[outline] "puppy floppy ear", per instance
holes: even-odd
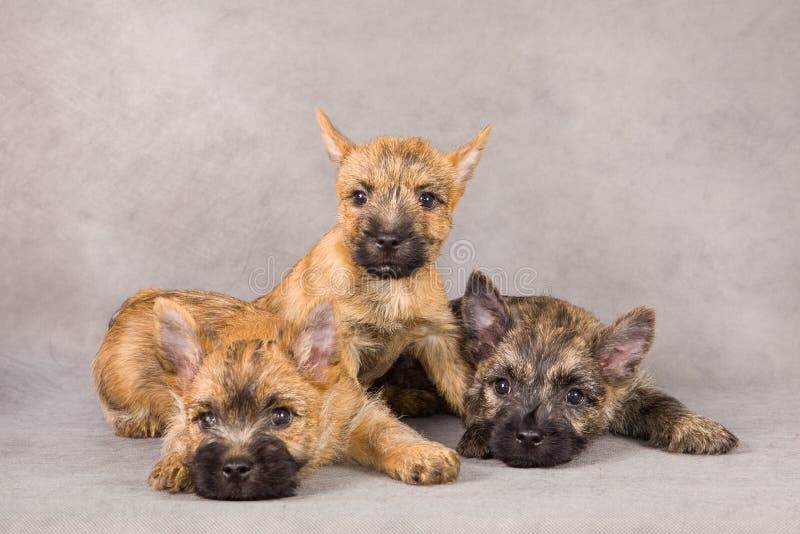
[[[595,341],[594,354],[604,379],[613,386],[623,385],[634,377],[642,361],[650,349],[654,338],[655,320],[655,311],[652,307],[642,306],[630,310],[618,318],[599,333]]]
[[[324,300],[313,306],[306,316],[301,322],[292,345],[292,351],[301,372],[309,374],[314,380],[321,382],[325,380],[329,366],[338,349],[339,340],[337,315],[333,305],[330,301]]]
[[[334,127],[329,119],[321,109],[316,108],[317,121],[331,162],[338,168],[348,152],[353,149],[355,145]]]
[[[465,184],[472,176],[486,146],[492,127],[491,125],[487,125],[468,143],[448,154],[449,157],[455,167],[457,172],[456,181],[461,184]]]
[[[190,384],[200,366],[202,359],[205,355],[205,339],[203,333],[189,313],[177,303],[169,299],[160,297],[155,300],[154,306],[156,342],[164,358],[176,374],[178,388],[185,389]]]
[[[478,270],[472,272],[467,282],[461,309],[463,322],[469,337],[469,355],[475,361],[485,358],[502,339],[509,327],[511,322],[510,314],[504,301],[498,290],[489,278]]]

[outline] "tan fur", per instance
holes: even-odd
[[[321,110],[317,117],[331,160],[338,168],[336,188],[339,201],[338,222],[270,293],[253,302],[260,308],[296,319],[314,299],[322,297],[334,300],[350,333],[345,364],[363,385],[369,385],[386,372],[405,348],[418,358],[450,406],[459,413],[463,413],[463,397],[466,389],[468,368],[458,356],[458,331],[448,306],[443,283],[434,263],[452,226],[452,216],[485,146],[491,128],[486,127],[468,144],[450,153],[439,152],[426,141],[416,138],[380,137],[362,145],[356,145],[335,129]],[[400,217],[411,218],[415,232],[426,242],[426,264],[407,277],[386,280],[373,277],[353,260],[352,249],[364,230],[365,214],[383,221],[395,221]],[[364,208],[354,206],[350,199],[354,189],[367,189],[376,201]],[[434,192],[440,201],[435,209],[425,210],[416,200],[421,190]]]
[[[138,438],[165,434],[162,458],[151,472],[150,483],[154,488],[175,492],[193,489],[187,465],[202,436],[196,420],[207,399],[223,400],[234,384],[246,385],[258,399],[280,398],[282,404],[299,414],[292,425],[278,434],[290,453],[305,462],[299,474],[304,475],[320,466],[338,460],[350,460],[369,465],[407,483],[420,484],[448,482],[458,476],[458,457],[452,450],[429,441],[395,419],[383,404],[367,396],[344,363],[342,348],[349,345],[346,330],[338,329],[336,354],[322,376],[312,373],[298,361],[296,340],[305,316],[295,323],[267,314],[250,304],[224,295],[194,291],[165,291],[154,289],[141,291],[127,300],[113,320],[92,367],[100,404],[116,434]],[[197,327],[197,339],[203,353],[199,368],[190,382],[184,384],[169,361],[165,358],[159,340],[158,318],[166,306],[179,313],[191,327]],[[247,430],[229,438],[247,442]]]
[[[319,123],[331,161],[338,167],[336,188],[339,199],[338,221],[274,290],[250,305],[222,295],[180,291],[162,295],[186,307],[188,314],[222,346],[235,340],[271,337],[262,330],[277,317],[296,325],[321,298],[335,303],[343,331],[336,366],[342,383],[369,385],[384,373],[406,348],[420,361],[450,406],[461,414],[469,367],[458,357],[458,330],[447,302],[444,285],[434,263],[451,228],[453,213],[486,145],[490,127],[484,128],[471,142],[449,153],[439,152],[424,140],[382,137],[358,146],[337,131],[323,113],[318,112]],[[93,373],[105,415],[118,434],[137,438],[161,434],[171,420],[164,466],[158,468],[157,479],[165,478],[174,486],[182,445],[173,435],[188,433],[174,414],[191,415],[191,406],[184,398],[182,411],[174,393],[181,389],[174,372],[160,357],[152,326],[152,307],[159,290],[147,290],[126,301],[97,355]],[[380,403],[372,402],[356,387],[362,406],[340,403],[343,411],[357,414],[349,425],[349,457],[409,483],[438,483],[454,479],[458,472],[457,454],[447,448],[425,440],[398,420]],[[386,224],[393,224],[403,217],[423,245],[422,265],[405,276],[392,279],[373,277],[352,258],[355,242],[365,233],[365,214]],[[376,200],[365,209],[359,209],[350,201],[354,188],[367,189]],[[435,208],[423,207],[418,201],[421,190],[436,194]],[[313,438],[318,442],[329,439],[337,426],[329,421],[318,426],[325,431]],[[331,402],[322,402],[321,414],[334,412]],[[203,295],[207,295],[210,306],[202,304]],[[323,453],[321,463],[330,460]]]

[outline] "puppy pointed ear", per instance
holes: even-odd
[[[192,317],[185,309],[175,302],[169,299],[159,297],[154,302],[156,342],[165,360],[172,368],[176,374],[178,387],[184,389],[190,384],[199,368],[205,353],[204,335]]]
[[[502,339],[509,327],[511,321],[508,309],[498,290],[489,278],[481,272],[476,270],[469,277],[462,302],[462,317],[471,345],[469,352],[475,362],[488,356],[494,348]]]
[[[321,382],[325,380],[328,368],[338,348],[339,339],[338,330],[338,318],[333,304],[329,301],[323,300],[312,307],[299,326],[296,336],[292,344],[292,350],[300,370],[311,375],[313,379]]]
[[[349,151],[354,148],[354,144],[334,127],[329,119],[321,109],[316,108],[317,121],[331,162],[337,167],[339,167],[343,159]]]
[[[464,184],[471,178],[486,146],[492,127],[491,125],[487,125],[468,143],[448,154],[457,171],[457,182]]]
[[[642,361],[650,349],[654,338],[655,320],[655,311],[652,307],[642,306],[628,311],[602,330],[596,339],[594,349],[594,354],[600,368],[603,378],[610,384],[616,386],[623,385],[634,377]]]

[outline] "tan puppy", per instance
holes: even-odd
[[[441,483],[456,479],[459,469],[458,455],[448,448],[427,440],[392,416],[382,403],[369,399],[342,361],[342,348],[348,346],[347,334],[341,334],[334,307],[328,300],[319,302],[294,325],[226,295],[191,291],[164,291],[152,289],[139,292],[125,302],[111,323],[92,368],[103,412],[118,435],[144,438],[166,433],[162,458],[151,472],[151,486],[173,492],[194,490],[201,496],[218,499],[263,499],[292,495],[298,478],[322,465],[339,460],[350,460],[377,468],[392,477],[413,484]]]
[[[450,153],[439,152],[423,139],[380,137],[359,146],[336,130],[324,114],[318,110],[318,122],[331,160],[337,168],[338,222],[270,293],[253,302],[258,307],[294,320],[318,297],[333,299],[350,334],[346,363],[361,383],[367,386],[385,373],[404,349],[419,360],[449,405],[458,413],[463,413],[463,400],[467,385],[467,369],[458,355],[458,332],[435,261],[451,229],[453,213],[480,159],[490,131],[488,125],[469,143]]]

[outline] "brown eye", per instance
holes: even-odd
[[[288,426],[291,422],[293,418],[292,412],[288,409],[284,407],[278,407],[273,409],[270,415],[270,423],[273,427],[278,428],[284,428]]]
[[[353,204],[356,206],[363,206],[367,201],[367,193],[361,190],[357,190],[352,194]]]
[[[213,427],[216,423],[216,416],[211,412],[205,412],[198,415],[197,420],[199,427],[204,430],[207,430]]]
[[[494,382],[494,390],[497,395],[502,396],[507,395],[510,391],[510,384],[508,380],[503,378],[500,378]]]

